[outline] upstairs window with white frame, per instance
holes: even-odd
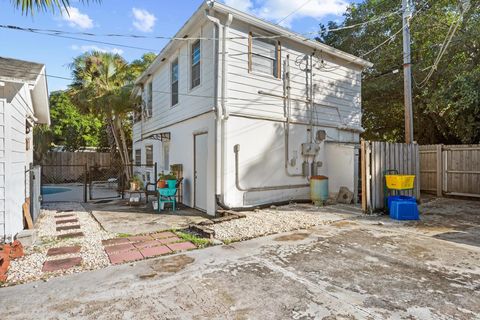
[[[135,164],[136,166],[140,166],[141,164],[141,149],[135,149]]]
[[[267,38],[269,37],[262,38],[261,35],[250,33],[249,40],[249,71],[252,72],[270,75],[277,78],[280,78],[280,42]]]
[[[196,40],[192,45],[191,50],[191,89],[192,89],[198,86],[201,82],[201,71],[200,67],[201,53],[200,40]]]
[[[146,112],[146,117],[149,118],[152,116],[153,104],[153,81],[150,81],[147,85],[147,90],[146,105],[145,114]]]
[[[179,69],[178,58],[177,58],[172,62],[171,67],[171,105],[174,106],[179,103]]]

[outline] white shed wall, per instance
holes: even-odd
[[[184,180],[183,183],[183,196],[184,204],[190,207],[194,207],[194,135],[206,132],[208,136],[207,164],[208,164],[206,185],[202,187],[206,188],[207,200],[206,199],[207,206],[206,210],[208,214],[215,215],[215,164],[214,157],[215,153],[214,136],[214,117],[213,113],[208,113],[198,117],[164,128],[163,131],[170,132],[171,136],[169,155],[169,165],[176,164],[182,164]],[[142,148],[142,164],[145,160],[144,146],[153,144],[154,148],[154,159],[159,165],[159,173],[164,169],[169,172],[169,168],[162,168],[163,156],[163,151],[162,142],[147,139],[134,143],[133,149]]]
[[[4,132],[5,136],[4,141],[4,157],[2,162],[0,159],[0,166],[4,166],[3,178],[4,184],[5,197],[4,208],[6,215],[6,233],[7,237],[13,236],[23,229],[23,220],[22,205],[29,193],[29,182],[27,178],[26,171],[33,159],[33,146],[30,142],[30,149],[26,151],[26,138],[32,139],[32,133],[26,135],[26,119],[28,115],[33,115],[33,110],[30,92],[28,85],[22,85],[18,91],[9,91],[10,95],[3,103],[4,107]],[[14,85],[14,90],[18,89],[17,85]],[[3,237],[3,227],[1,233]]]

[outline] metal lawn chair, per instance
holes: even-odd
[[[175,211],[177,203],[176,202],[177,194],[179,187],[183,180],[183,178],[179,178],[175,184],[175,188],[161,188],[157,189],[158,195],[158,211],[161,211],[162,205],[162,204],[167,203],[172,203],[172,211]]]

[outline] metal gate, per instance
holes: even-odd
[[[88,183],[89,195],[89,200],[100,200],[122,198],[124,197],[124,192],[129,189],[129,182],[127,179],[127,172],[131,178],[132,177],[137,176],[143,183],[143,187],[147,188],[148,182],[154,186],[158,178],[157,171],[157,164],[135,164],[123,165],[119,163],[108,166],[93,166],[89,167]]]
[[[30,201],[30,211],[32,218],[33,222],[35,222],[40,214],[41,198],[41,166],[35,166],[31,165],[28,171],[29,175],[29,179]]]
[[[86,164],[82,165],[75,164],[70,165],[64,164],[59,165],[53,164],[43,164],[41,172],[41,188],[42,202],[61,202],[65,201],[80,202],[87,202],[88,169]]]

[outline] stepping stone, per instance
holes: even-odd
[[[60,215],[54,216],[56,219],[67,218],[76,216],[73,214],[66,214],[64,215]]]
[[[189,242],[179,242],[175,243],[167,244],[168,247],[173,251],[181,251],[195,249],[196,247],[193,243]]]
[[[155,239],[159,239],[166,238],[177,237],[175,236],[177,235],[172,232],[166,231],[167,232],[163,232],[152,234],[150,235]]]
[[[180,242],[181,240],[180,238],[175,236],[175,237],[160,239],[158,239],[159,242],[163,244],[167,244],[176,242]]]
[[[137,250],[132,250],[128,251],[123,251],[115,253],[108,254],[111,263],[114,264],[119,264],[125,262],[135,261],[138,260],[142,260],[143,258],[142,254]]]
[[[156,256],[167,254],[172,252],[172,250],[166,246],[158,246],[154,247],[149,247],[140,249],[140,253],[146,258]]]
[[[114,253],[127,251],[131,250],[136,249],[131,243],[122,243],[124,244],[119,244],[105,247],[105,252],[108,254]]]
[[[66,220],[57,220],[56,223],[57,225],[62,224],[73,223],[77,223],[78,221],[78,219],[68,219]]]
[[[126,238],[112,238],[114,239],[102,240],[102,244],[105,246],[113,245],[118,244],[124,243],[128,243],[130,241]]]
[[[152,237],[150,236],[135,236],[131,237],[128,237],[128,240],[132,242],[136,242],[152,240]]]
[[[57,210],[57,213],[69,212],[73,212],[75,210],[71,209],[66,209],[64,210]]]
[[[47,251],[47,256],[51,256],[67,254],[71,254],[80,252],[81,248],[81,246],[68,246],[66,247],[62,247],[52,248]]]
[[[163,244],[160,241],[156,240],[148,240],[150,241],[145,241],[134,243],[134,246],[139,249],[151,247],[160,246]]]
[[[71,238],[80,237],[84,236],[83,232],[78,232],[74,233],[70,233],[59,235],[56,237],[59,239],[64,239]]]
[[[77,266],[81,265],[82,261],[82,257],[76,257],[72,258],[68,258],[55,260],[50,260],[45,262],[42,269],[43,272],[50,272],[60,270],[64,270]]]
[[[64,231],[69,230],[80,229],[80,225],[71,225],[73,226],[68,226],[56,227],[56,231],[58,232],[59,231]]]

